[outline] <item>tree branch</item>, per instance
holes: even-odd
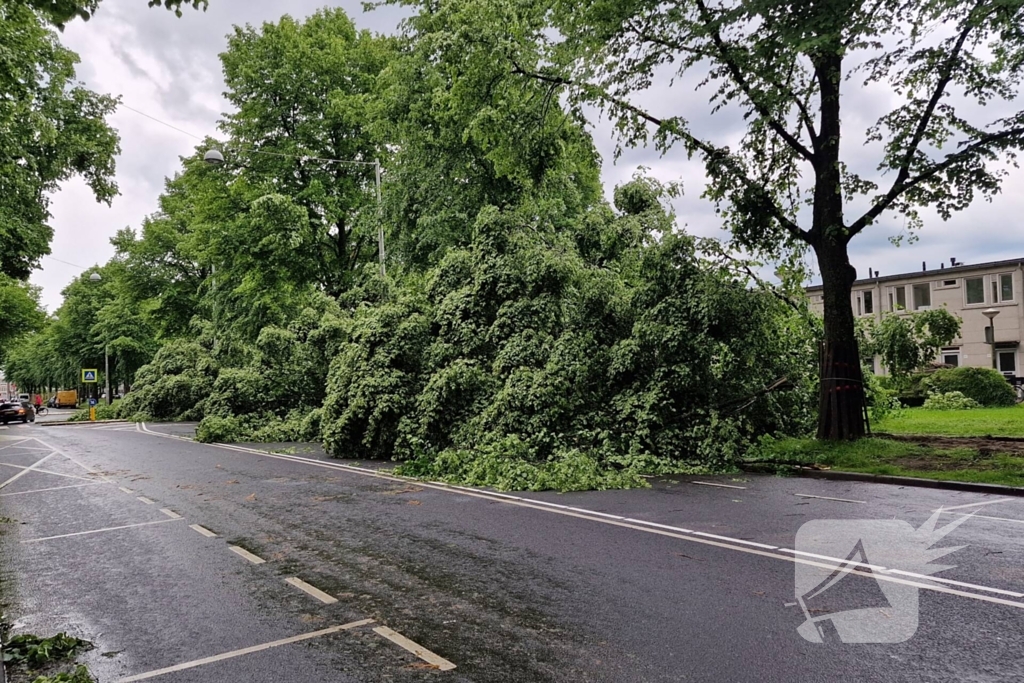
[[[913,178],[898,185],[894,185],[885,196],[851,226],[848,231],[848,238],[851,238],[861,231],[890,206],[901,194],[926,181],[950,167],[981,151],[986,147],[1002,140],[1016,136],[1024,136],[1024,125],[985,136],[970,144],[954,154],[947,155],[944,160],[926,169]]]
[[[741,89],[757,112],[766,120],[773,131],[785,140],[790,147],[807,161],[814,164],[815,154],[810,150],[788,131],[754,95],[749,83],[736,62],[730,54],[730,49],[723,39],[717,27],[713,26],[713,19],[703,0],[697,0],[697,5],[705,25],[710,31],[713,42],[718,50],[720,57],[725,64],[736,83]]]

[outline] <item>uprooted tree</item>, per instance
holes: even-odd
[[[849,242],[888,211],[903,213],[913,229],[922,225],[917,209],[932,208],[944,219],[969,205],[977,195],[988,198],[999,191],[1005,167],[1024,142],[1024,112],[1013,109],[1024,59],[1024,0],[923,0],[908,4],[900,0],[796,2],[769,0],[682,0],[668,5],[651,0],[539,1],[525,4],[508,0],[454,0],[426,4],[411,24],[416,30],[447,34],[447,47],[471,60],[485,54],[505,62],[510,76],[538,79],[569,98],[574,113],[585,119],[596,109],[611,117],[623,145],[654,143],[665,154],[679,142],[688,156],[701,159],[708,181],[704,196],[715,204],[737,248],[777,259],[809,249],[815,252],[824,287],[824,320],[818,437],[832,439],[857,438],[864,433],[861,373],[849,293],[856,276],[848,255]],[[637,97],[653,85],[670,83],[709,87],[712,112],[742,113],[746,125],[739,143],[727,144],[738,132],[727,125],[715,140],[677,112],[658,112],[666,98]],[[852,94],[870,95],[876,88],[899,103],[853,140],[841,117],[841,104]],[[844,162],[840,146],[874,144],[882,151],[877,169],[885,180],[860,176]]]

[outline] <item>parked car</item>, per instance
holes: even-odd
[[[35,422],[35,410],[29,402],[25,401],[19,401],[17,402],[9,402],[0,404],[0,422],[5,425],[12,421],[19,420],[24,423],[31,422]]]

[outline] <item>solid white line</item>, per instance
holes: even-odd
[[[182,516],[175,512],[167,508],[163,508],[159,511],[168,516],[168,517],[172,519],[182,519]]]
[[[33,466],[27,467],[13,464],[0,462],[0,466],[10,467],[23,470],[23,474],[27,474],[27,470],[34,471],[39,473],[46,474],[85,481],[96,481],[95,478],[84,477],[76,475],[71,475],[44,469]],[[51,455],[58,455],[58,453],[51,453]]]
[[[336,598],[295,577],[291,577],[284,580],[289,584],[303,591],[319,600],[325,604],[332,604],[338,602]]]
[[[229,545],[230,550],[254,564],[261,564],[266,563],[264,559],[252,553],[241,547]]]
[[[118,679],[113,683],[132,683],[221,661],[273,648],[319,637],[373,623],[374,619],[365,619],[347,624],[332,627],[322,630],[233,651],[145,673]]]
[[[14,448],[20,446],[20,444],[26,443],[32,440],[32,438],[26,438],[22,440],[15,443],[0,447],[0,450],[4,450],[8,448]]]
[[[52,446],[52,445],[37,438],[36,440],[41,444],[48,447],[73,463],[87,471],[88,473],[96,475],[103,480],[114,485],[114,481],[100,472],[86,465],[73,457],[68,455],[61,450]]]
[[[30,472],[37,469],[39,465],[55,455],[57,453],[50,453],[49,455],[45,456],[30,467],[22,468],[22,471],[0,484],[0,489],[4,488]],[[13,467],[20,467],[18,466],[10,465]]]
[[[1010,591],[999,589],[937,577],[924,575],[917,573],[894,569],[890,570],[890,572],[898,574],[931,580],[953,585],[1007,595],[1020,598],[1024,597],[1024,593]]]
[[[1013,501],[1013,498],[1003,498],[999,499],[968,504],[949,507],[940,507],[937,511],[946,511],[989,505],[1004,502]]]
[[[935,584],[909,581],[889,575],[861,571],[849,567],[850,563],[840,558],[827,558],[830,564],[779,554],[783,552],[795,553],[795,551],[779,548],[774,552],[734,545],[740,539],[729,539],[728,543],[695,537],[693,531],[634,519],[609,520],[569,510],[564,506],[536,500],[433,482],[382,474],[371,469],[283,454],[276,454],[249,448],[223,444],[201,444],[206,446],[274,459],[286,460],[311,466],[347,472],[405,484],[414,483],[418,486],[493,501],[501,501],[512,505],[655,534],[754,555],[832,570],[837,569],[854,575],[908,585],[931,591],[1024,609],[1024,603],[1011,601],[943,587]],[[142,425],[145,432],[158,437],[190,441],[186,439],[147,430]],[[934,577],[928,576],[927,581],[935,581]]]
[[[796,493],[794,496],[804,498],[818,499],[842,502],[862,504],[866,504],[866,501],[855,500],[830,497]]]
[[[134,492],[130,489],[125,487],[119,487],[119,490],[127,494],[131,494]]]
[[[984,519],[998,521],[1010,522],[1015,523],[1024,524],[1024,520],[1011,518],[1006,518],[973,514],[971,514],[972,519]]]
[[[717,535],[704,532],[694,531],[694,535],[726,541],[734,543],[740,543],[746,545],[772,550],[776,550],[778,547],[747,540]]]
[[[403,648],[423,660],[435,666],[438,670],[445,671],[455,669],[456,665],[432,652],[393,630],[384,626],[373,628],[373,631]]]
[[[72,533],[47,537],[32,539],[22,540],[21,543],[25,544],[73,537],[126,529],[166,523],[177,521],[168,519],[135,524]]]
[[[0,494],[0,497],[14,496],[35,493],[68,489],[97,485],[101,485],[105,482],[89,482],[87,483],[47,488],[2,494]]]
[[[696,481],[691,481],[688,483],[707,486],[727,488],[734,489],[742,489],[744,490],[748,487],[723,484],[710,482]]]
[[[193,524],[189,527],[206,537],[211,538],[217,537],[215,533],[197,524]]]
[[[137,499],[145,504],[150,505],[154,504],[156,502],[143,496],[138,496]]]

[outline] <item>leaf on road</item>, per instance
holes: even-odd
[[[256,501],[256,495],[257,494],[253,493],[251,494],[245,498],[245,500],[251,502]]]
[[[421,505],[421,502],[417,500],[411,500],[406,503],[409,505]]]

